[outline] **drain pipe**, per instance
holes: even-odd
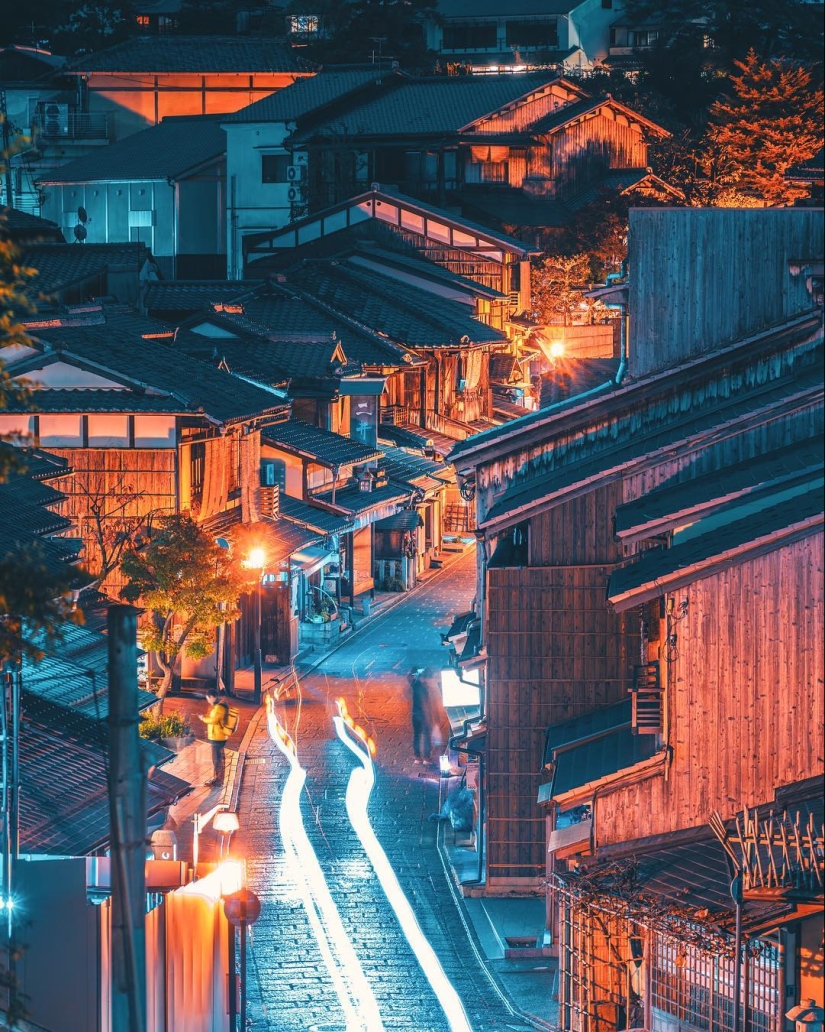
[[[613,381],[617,387],[622,383],[627,371],[628,363],[629,317],[627,300],[603,303],[607,309],[620,312],[620,348],[619,365]],[[609,273],[605,278],[606,285],[617,283],[627,279],[627,261],[623,260],[621,267],[621,271],[617,273]]]

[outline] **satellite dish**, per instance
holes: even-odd
[[[87,223],[89,220],[85,207],[84,208],[82,205],[77,208],[77,216],[80,223],[83,224]]]
[[[88,232],[84,225],[78,223],[74,228],[74,235],[77,242],[83,242],[87,238]]]

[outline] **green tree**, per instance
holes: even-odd
[[[148,611],[149,623],[141,631],[142,646],[153,653],[163,675],[158,691],[161,704],[169,691],[181,657],[202,658],[211,653],[214,630],[221,623],[235,619],[238,615],[237,598],[249,585],[249,577],[225,549],[218,546],[188,515],[173,515],[158,518],[148,543],[141,549],[128,551],[120,566],[128,582],[120,594],[128,602],[141,604]]]
[[[770,205],[788,204],[805,192],[785,181],[786,169],[812,157],[821,146],[823,117],[823,91],[821,81],[815,85],[809,69],[783,60],[762,60],[751,50],[745,60],[735,62],[740,74],[731,76],[732,97],[718,100],[712,107],[709,140],[723,155],[729,166],[727,180],[720,183],[722,187],[735,187],[738,194],[754,194]]]

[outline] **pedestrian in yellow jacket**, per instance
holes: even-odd
[[[199,719],[207,725],[207,737],[211,745],[213,769],[213,779],[204,783],[208,786],[215,786],[223,784],[225,768],[225,751],[226,743],[231,734],[231,730],[227,726],[227,720],[229,713],[229,707],[222,695],[212,692],[207,692],[206,700],[209,705],[209,712],[205,715],[199,715]]]

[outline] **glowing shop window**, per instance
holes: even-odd
[[[128,415],[107,413],[105,414],[93,414],[88,416],[88,447],[128,447],[129,443],[128,426]]]
[[[135,415],[134,420],[134,443],[136,448],[174,448],[176,444],[175,421],[174,416],[157,415],[159,416]]]
[[[39,419],[40,425],[39,440],[40,446],[83,447],[83,441],[82,414],[60,414],[58,415],[41,415]]]
[[[11,439],[6,443],[16,443],[22,438],[29,437],[33,432],[33,417],[22,414],[4,415],[0,416],[0,437]]]

